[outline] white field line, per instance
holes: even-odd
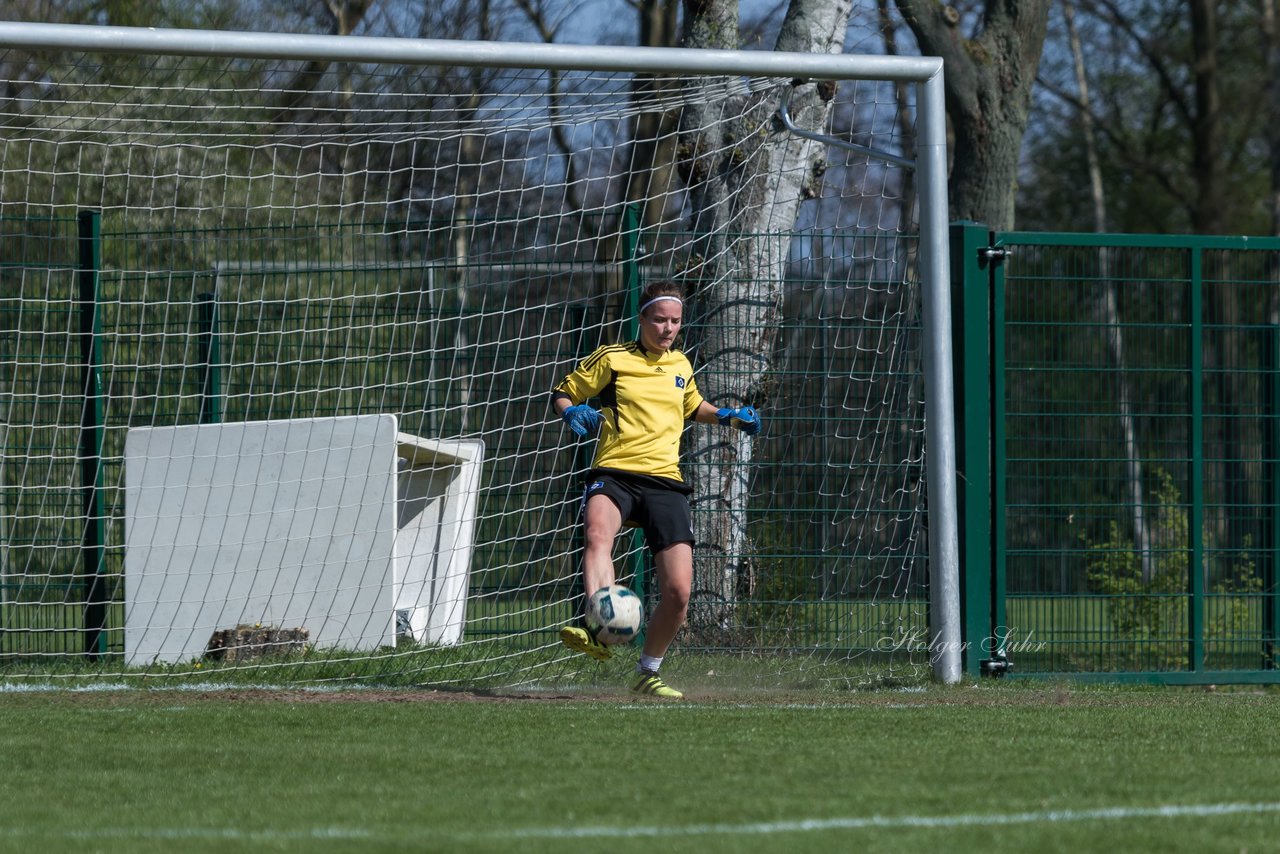
[[[165,691],[209,693],[223,691],[245,690],[274,691],[301,691],[318,693],[371,691],[378,689],[362,685],[295,685],[262,683],[248,684],[238,684],[210,682],[154,684],[103,682],[71,686],[52,683],[10,683],[0,682],[0,693],[77,693],[128,692],[149,693]]]
[[[1104,808],[1088,810],[1057,810],[1011,813],[936,815],[875,816],[785,821],[762,823],[692,825],[535,828],[515,829],[484,834],[490,838],[530,839],[535,838],[614,838],[784,834],[836,830],[924,828],[950,828],[972,826],[1006,825],[1188,817],[1207,817],[1246,814],[1280,813],[1280,802],[1263,802]]]
[[[0,839],[68,839],[89,841],[106,839],[129,840],[223,840],[237,842],[279,843],[296,841],[363,840],[376,839],[375,835],[366,830],[354,828],[318,828],[297,830],[269,829],[252,830],[237,828],[118,828],[106,827],[89,829],[0,827]]]
[[[482,833],[451,833],[429,828],[411,829],[399,826],[390,832],[373,828],[331,827],[291,830],[227,828],[95,828],[89,829],[0,827],[0,839],[52,839],[223,840],[267,843],[297,841],[356,840],[375,841],[412,835],[430,841],[498,839],[678,838],[688,836],[767,835],[841,830],[963,827],[1062,823],[1113,820],[1134,820],[1280,813],[1280,802],[1175,805],[982,814],[875,816],[785,821],[764,823],[695,825],[519,828]]]

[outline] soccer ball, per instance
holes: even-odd
[[[615,584],[600,588],[588,600],[586,617],[589,624],[596,633],[596,639],[607,645],[627,644],[636,637],[641,627],[643,612],[640,597],[627,587]]]

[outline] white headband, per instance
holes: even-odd
[[[672,295],[660,295],[651,299],[640,306],[638,313],[641,314],[649,307],[655,303],[666,300],[682,302],[679,297]]]

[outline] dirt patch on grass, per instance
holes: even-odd
[[[1066,684],[995,684],[987,682],[954,686],[828,690],[750,688],[686,684],[686,704],[735,704],[764,707],[797,706],[924,708],[943,706],[1029,707],[1170,704],[1204,701],[1214,696],[1231,703],[1231,698],[1276,693],[1260,690],[1215,691],[1204,688],[1133,688],[1097,687]],[[617,686],[584,687],[579,690],[459,690],[424,688],[226,687],[189,686],[185,687],[14,690],[0,693],[0,706],[58,703],[99,707],[209,703],[263,703],[312,704],[563,703],[666,704],[670,702],[635,696]]]
[[[1211,693],[1202,688],[1121,689],[1066,685],[1018,686],[989,686],[981,684],[951,687],[934,686],[911,690],[863,690],[839,692],[752,690],[689,687],[686,703],[719,703],[767,706],[810,705],[865,707],[1005,706],[1010,707],[1031,707],[1149,703],[1166,704]],[[597,688],[578,691],[463,691],[424,689],[231,689],[200,692],[194,696],[213,702],[358,703],[456,703],[589,702],[665,704],[670,702],[635,696],[619,688]],[[152,692],[161,696],[172,692]]]
[[[511,693],[406,689],[313,690],[299,689],[235,689],[226,691],[206,691],[199,695],[202,699],[238,702],[341,703],[428,703],[451,702],[506,703],[529,701],[570,701],[594,699],[590,696],[565,693]]]

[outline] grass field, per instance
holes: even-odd
[[[1030,682],[984,682],[960,686],[776,692],[696,688],[684,704],[636,700],[609,686],[571,694],[482,695],[402,690],[0,690],[0,851],[90,851],[700,851],[1274,851],[1280,838],[1280,696],[1275,691],[1084,687]]]

